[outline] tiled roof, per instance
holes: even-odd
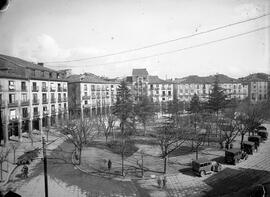
[[[263,73],[253,73],[255,74],[251,74],[245,77],[241,78],[239,78],[239,80],[244,82],[257,81],[270,81],[270,75]]]
[[[31,68],[37,70],[52,72],[58,72],[56,71],[51,69],[31,62],[26,61],[16,57],[7,56],[7,55],[0,54],[0,65],[1,67],[4,63],[4,65],[7,64],[5,65],[11,64],[22,67],[27,68]]]
[[[85,74],[75,75],[71,75],[66,79],[70,82],[81,82],[94,83],[111,84],[117,83],[116,81],[106,80],[105,80],[98,76],[91,73],[83,73]]]
[[[150,76],[148,77],[149,81],[149,84],[164,84],[173,83],[171,82],[160,79],[158,76]]]
[[[133,69],[132,71],[132,75],[135,76],[147,76],[148,74],[148,70],[147,72],[146,68],[142,69]]]
[[[175,79],[174,83],[179,83],[196,84],[211,84],[215,82],[216,78],[216,76],[214,75],[207,76],[205,77],[201,77],[196,75],[192,75],[184,78],[176,79]],[[237,82],[237,80],[233,78],[231,78],[227,76],[222,74],[218,74],[217,76],[219,83],[233,83]]]

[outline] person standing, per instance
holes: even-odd
[[[110,172],[112,165],[112,163],[110,159],[109,158],[108,164],[108,168],[109,172]]]

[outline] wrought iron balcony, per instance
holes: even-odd
[[[91,98],[89,97],[91,96],[86,95],[82,96],[82,98],[83,100],[87,100]]]
[[[18,101],[13,101],[15,102],[8,103],[8,107],[18,107]]]
[[[43,86],[42,88],[42,92],[47,92],[48,91],[48,87],[47,86]]]
[[[32,92],[38,92],[39,91],[39,87],[37,86],[33,86],[32,88]]]
[[[33,99],[32,102],[33,105],[38,105],[39,103],[39,99]]]
[[[47,99],[42,99],[42,103],[44,104],[48,104],[48,99],[46,98]]]
[[[24,100],[26,101],[21,101],[21,106],[29,106],[30,102],[29,100]]]
[[[51,103],[55,103],[56,101],[56,99],[52,97],[51,99]]]
[[[28,87],[25,86],[21,87],[21,92],[27,92],[27,88]]]
[[[35,112],[34,110],[33,117],[39,117],[40,114],[39,111]]]

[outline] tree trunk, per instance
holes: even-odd
[[[198,160],[198,151],[199,147],[197,145],[196,150],[196,160]]]
[[[168,155],[166,153],[166,156],[164,158],[164,174],[166,174],[167,170],[167,166],[168,160],[167,162],[168,158]]]
[[[242,150],[243,146],[244,134],[241,134],[241,137],[240,146]]]
[[[13,162],[15,165],[16,161],[16,154],[15,156],[16,152],[16,149],[14,149],[13,152],[14,156],[13,154],[14,158],[13,156],[14,160]]]
[[[124,125],[122,121],[121,126],[121,147],[122,145],[121,150],[122,148],[121,155],[121,164],[122,166],[121,175],[124,176],[124,135],[123,137],[124,133]]]
[[[146,123],[144,121],[143,125],[144,129],[144,137],[146,134]]]
[[[108,135],[106,133],[105,137],[106,143],[107,144],[108,139]]]
[[[82,148],[79,148],[79,161],[78,165],[82,164],[81,163],[81,156]]]

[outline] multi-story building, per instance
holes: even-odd
[[[153,76],[149,75],[147,70],[145,68],[141,69],[133,69],[132,74],[132,76],[128,77],[127,78],[128,83],[131,90],[131,92],[134,97],[135,101],[137,101],[141,100],[143,96],[147,96],[151,99],[150,100],[156,103],[158,103],[167,102],[173,100],[173,82],[160,79],[158,76]]]
[[[94,115],[102,113],[106,113],[116,101],[117,88],[119,84],[118,82],[110,80],[105,80],[91,73],[85,73],[80,75],[72,75],[67,78],[69,82],[68,81],[69,101],[69,108],[71,113],[76,116],[79,115],[82,117]]]
[[[148,92],[147,94],[153,102],[158,103],[166,102],[174,100],[173,99],[173,83],[170,81],[166,81],[161,79],[157,76],[149,76],[148,79]]]
[[[258,102],[262,102],[267,100],[270,96],[270,75],[269,75],[262,73],[255,73],[240,79],[244,83],[248,85],[248,91],[249,95],[248,96],[250,101],[254,103]]]
[[[1,114],[1,140],[4,139],[5,144],[11,137],[18,138],[20,141],[23,132],[30,132],[34,129],[42,131],[43,127],[51,128],[50,127],[61,123],[68,118],[68,104],[67,100],[68,96],[67,87],[67,82],[62,74],[54,70],[44,67],[43,64],[35,64],[18,58],[2,55],[0,55],[0,92]]]
[[[230,78],[224,75],[217,75],[215,76],[202,77],[196,76],[189,76],[185,78],[180,79],[176,79],[174,87],[176,95],[175,97],[180,101],[189,102],[192,98],[194,94],[197,94],[201,100],[206,100],[211,92],[214,83],[217,77],[218,82],[220,87],[224,89],[224,93],[229,97],[227,98],[234,98],[242,100],[243,99],[248,97],[248,85],[237,80],[232,78]]]

